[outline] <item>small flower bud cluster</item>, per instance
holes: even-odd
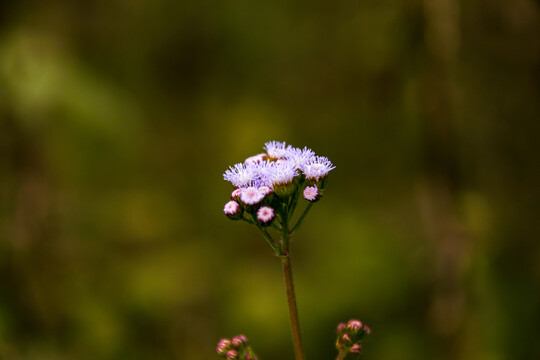
[[[319,200],[323,195],[323,190],[326,185],[328,173],[336,167],[325,157],[318,156],[311,150],[306,147],[302,149],[293,147],[283,142],[272,141],[265,144],[266,152],[249,157],[242,163],[236,164],[224,172],[224,179],[232,183],[234,189],[231,194],[231,199],[225,205],[223,211],[230,219],[247,221],[261,227],[271,226],[277,217],[282,221],[291,219],[300,195],[309,202],[313,203]],[[277,227],[283,229],[283,223]]]
[[[216,350],[217,354],[227,360],[257,360],[257,358],[249,345],[248,340],[244,335],[239,335],[231,339],[221,339],[218,343]]]
[[[354,356],[356,356],[360,354],[362,350],[362,340],[367,336],[371,334],[371,328],[360,321],[355,319],[351,319],[348,323],[340,323],[337,327],[337,334],[336,347],[340,352],[344,352],[349,353]]]

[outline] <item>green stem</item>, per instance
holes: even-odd
[[[299,228],[303,221],[306,216],[313,205],[315,203],[311,202],[305,207],[304,211],[300,217],[295,225],[290,232],[290,234],[294,233]]]
[[[337,358],[335,359],[337,360],[341,360],[345,359],[348,353],[348,351],[347,350],[344,350],[340,351]]]
[[[272,247],[278,257],[283,255],[283,253],[281,249],[278,244],[274,241],[268,233],[260,224],[256,223],[257,227],[261,232],[264,236],[269,245]]]
[[[299,186],[295,192],[294,196],[293,194],[293,199],[291,207],[288,214],[288,219],[291,220],[297,205],[299,196],[301,191],[301,186]]]
[[[296,360],[305,360],[305,357],[302,344],[301,337],[299,320],[294,287],[290,258],[289,254],[285,253],[281,258],[286,288],[287,298],[288,303],[291,326],[295,356]]]

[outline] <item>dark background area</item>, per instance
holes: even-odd
[[[217,359],[214,349],[219,338],[245,333],[262,359],[293,359],[281,266],[255,228],[228,220],[221,212],[232,188],[221,177],[227,167],[261,151],[265,141],[276,140],[311,149],[335,163],[324,199],[314,207],[293,242],[295,281],[308,359],[335,359],[335,325],[355,317],[371,325],[374,334],[365,345],[365,359],[428,359],[491,360],[540,358],[540,250],[539,235],[540,3],[530,0],[297,1],[246,2],[242,1],[182,2],[158,0],[34,1],[0,1],[0,359]]]

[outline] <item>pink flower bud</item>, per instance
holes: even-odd
[[[337,331],[341,333],[342,332],[345,330],[346,326],[344,323],[340,323],[339,325],[338,323],[337,330]]]
[[[216,348],[216,352],[221,355],[225,355],[229,349],[231,345],[231,341],[228,339],[221,339],[218,343],[217,347]]]
[[[238,348],[238,347],[247,345],[248,343],[248,339],[243,335],[238,335],[232,339],[232,343],[234,347]]]
[[[258,220],[262,222],[263,223],[267,223],[271,221],[274,217],[274,211],[271,207],[265,206],[263,206],[258,210],[257,215]]]
[[[348,322],[347,327],[350,330],[356,332],[361,330],[363,325],[362,322],[361,322],[357,320],[353,319]]]
[[[226,354],[226,359],[229,360],[234,360],[238,359],[238,352],[234,350],[229,350]]]
[[[365,325],[363,325],[363,330],[366,335],[370,335],[371,333],[371,328],[369,326]]]
[[[241,195],[242,189],[238,188],[239,189],[235,189],[231,194],[231,198],[236,200],[239,199],[240,195]]]
[[[349,345],[347,344],[349,344],[353,341],[352,340],[349,334],[346,334],[342,335],[341,339],[341,343]]]
[[[235,201],[231,200],[232,201],[227,202],[224,207],[224,210],[223,210],[226,215],[234,215],[238,213],[239,208],[239,204]]]
[[[358,355],[361,352],[362,348],[362,347],[360,343],[356,343],[349,349],[350,353],[354,355]]]
[[[303,194],[304,198],[309,201],[316,201],[319,195],[319,191],[316,186],[309,186],[304,189]]]

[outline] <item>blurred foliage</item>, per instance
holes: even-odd
[[[539,212],[540,8],[538,1],[465,0],[247,2],[232,0],[218,2],[10,0],[0,2],[0,359],[215,359],[214,348],[219,338],[245,333],[263,359],[291,359],[292,350],[283,284],[279,262],[253,227],[228,221],[221,212],[231,189],[221,176],[226,167],[262,150],[265,141],[278,140],[312,148],[336,163],[325,199],[317,204],[293,243],[294,270],[307,356],[312,359],[334,359],[335,325],[350,318],[360,318],[374,328],[365,359],[472,359],[487,360],[540,358],[537,336],[540,331],[540,247],[537,221]]]

